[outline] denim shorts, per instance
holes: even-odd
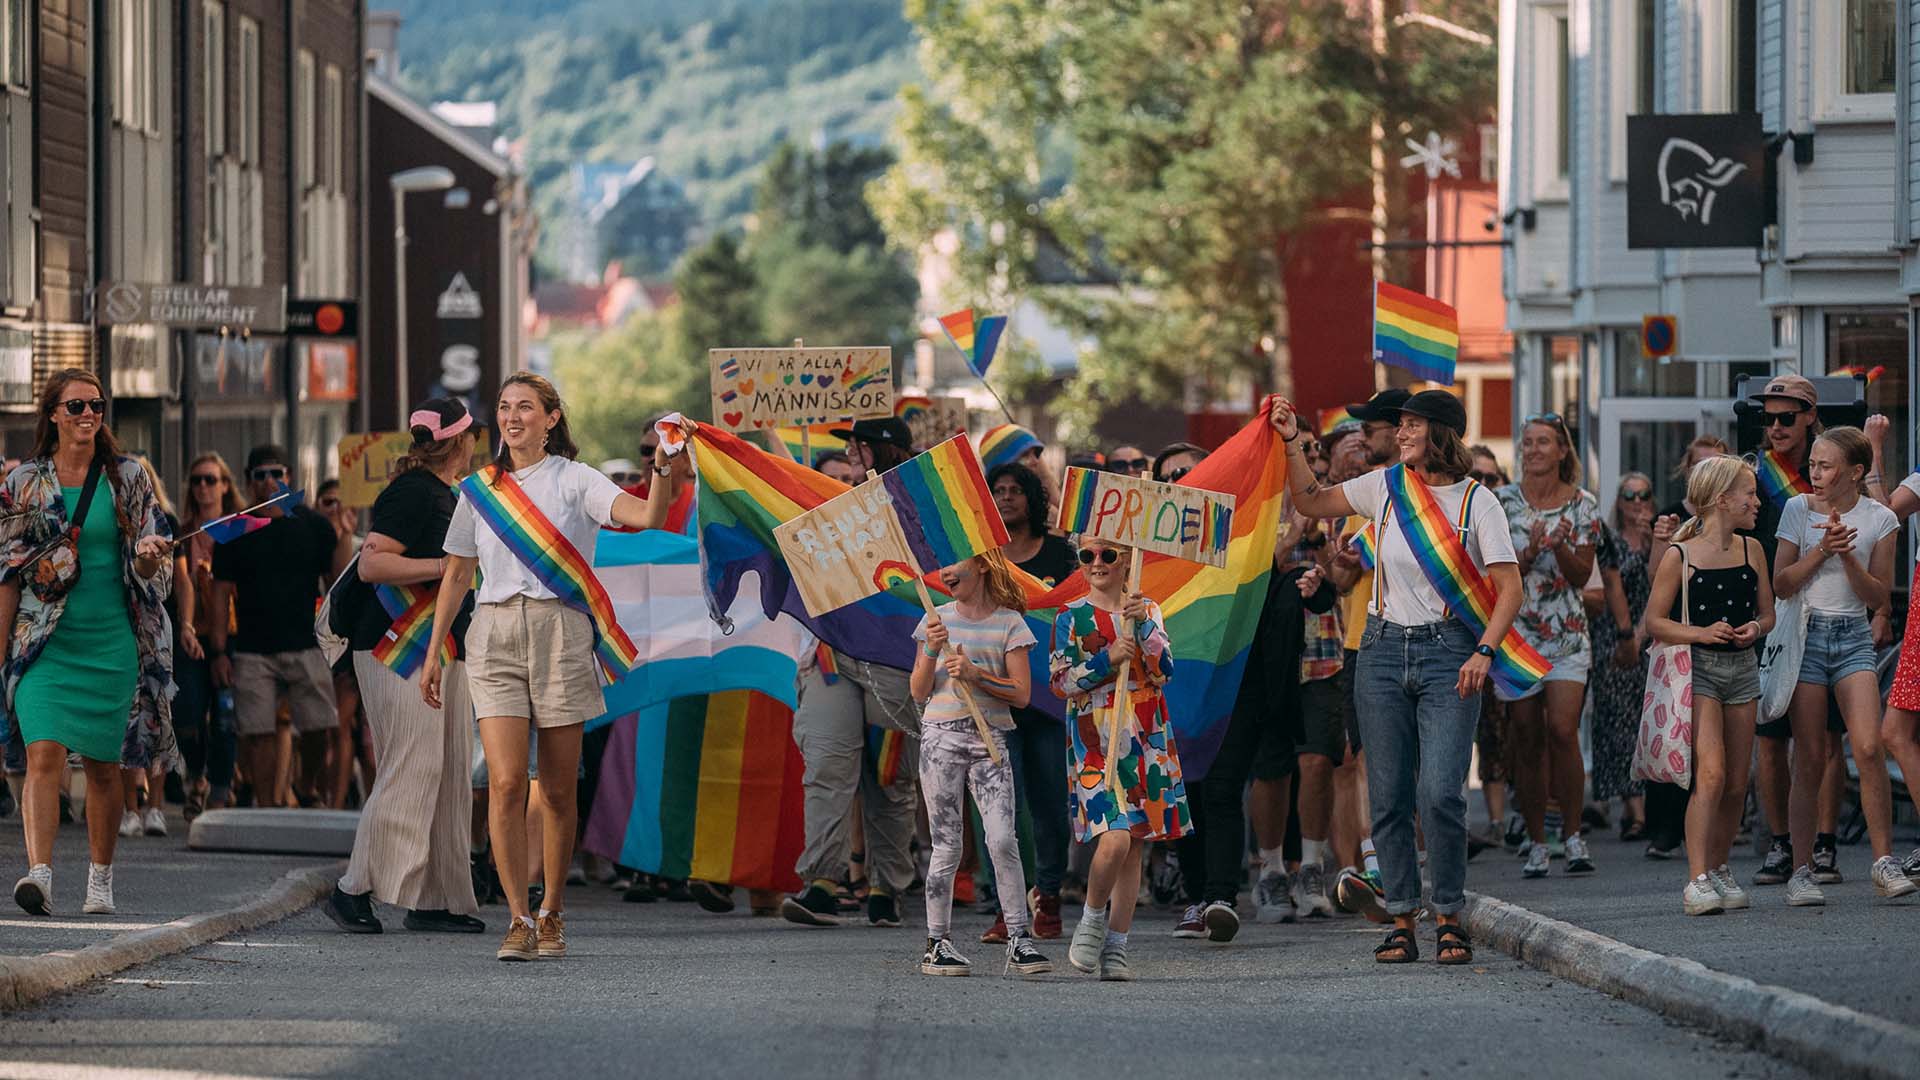
[[[1744,705],[1757,700],[1760,695],[1757,657],[1753,649],[1722,650],[1697,647],[1691,650],[1692,687],[1695,698],[1710,698],[1726,706]]]
[[[1860,672],[1873,673],[1876,668],[1876,652],[1871,638],[1870,621],[1863,615],[1828,614],[1816,611],[1808,617],[1804,654],[1797,682],[1818,686],[1833,686],[1848,676]]]

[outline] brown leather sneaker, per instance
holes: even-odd
[[[557,911],[537,918],[537,954],[542,959],[558,959],[566,957],[567,944],[563,914]]]
[[[511,918],[508,931],[496,955],[499,961],[533,961],[536,957],[536,933],[534,928],[516,918]]]

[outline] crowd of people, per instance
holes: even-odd
[[[1624,474],[1606,512],[1583,484],[1574,430],[1553,413],[1524,418],[1511,477],[1491,449],[1467,445],[1465,408],[1447,391],[1383,390],[1320,433],[1279,397],[1263,407],[1289,468],[1268,590],[1233,710],[1205,776],[1185,776],[1164,689],[1181,665],[1157,598],[1129,591],[1130,550],[1052,529],[1061,484],[1032,431],[1006,424],[980,438],[986,480],[1011,542],[941,572],[949,601],[920,621],[911,671],[878,666],[822,645],[802,662],[792,736],[804,761],[804,847],[792,896],[752,892],[751,910],[806,927],[901,926],[903,898],[924,891],[926,975],[968,974],[954,909],[977,903],[1011,971],[1051,971],[1042,942],[1068,937],[1067,963],[1106,980],[1129,980],[1139,904],[1172,905],[1165,928],[1174,937],[1232,941],[1249,891],[1254,919],[1286,923],[1354,914],[1391,927],[1373,953],[1382,964],[1419,960],[1418,920],[1431,916],[1438,963],[1470,964],[1475,947],[1461,921],[1469,859],[1506,848],[1530,878],[1603,872],[1584,834],[1612,825],[1653,859],[1687,858],[1679,908],[1691,916],[1750,907],[1752,886],[1783,885],[1787,905],[1822,905],[1821,885],[1842,880],[1837,834],[1851,753],[1878,896],[1913,893],[1920,857],[1894,854],[1890,755],[1908,780],[1920,775],[1920,635],[1908,634],[1884,709],[1875,651],[1889,641],[1900,524],[1920,506],[1920,475],[1885,483],[1886,419],[1823,430],[1811,382],[1786,374],[1761,391],[1766,447],[1752,460],[1703,435],[1675,470],[1686,498],[1662,509],[1644,472]],[[353,857],[324,909],[344,932],[381,933],[375,901],[403,909],[408,930],[483,933],[482,906],[499,898],[509,910],[501,961],[565,957],[567,887],[610,884],[630,900],[685,899],[725,912],[737,905],[728,883],[667,880],[575,850],[607,741],[584,725],[604,710],[596,664],[631,650],[591,570],[601,530],[661,528],[693,475],[650,429],[634,460],[581,464],[555,388],[526,372],[505,380],[490,424],[448,398],[423,402],[408,416],[413,448],[362,522],[334,488],[292,499],[286,452],[255,447],[238,479],[216,453],[190,463],[177,517],[158,479],[114,442],[99,380],[73,369],[47,382],[33,455],[6,474],[0,626],[6,626],[6,771],[26,828],[28,867],[14,897],[31,914],[54,913],[53,836],[67,810],[69,771],[83,775],[89,859],[83,912],[112,912],[116,840],[166,831],[165,792],[175,784],[187,818],[224,805],[360,807]],[[1675,656],[1692,714],[1687,762],[1677,777],[1641,762],[1649,688]],[[812,467],[847,482],[902,465],[918,449],[904,420],[854,422]],[[1129,444],[1067,458],[1071,464],[1179,483],[1208,453],[1179,442],[1150,455]],[[1088,585],[1039,642],[1023,617],[1026,578],[1050,588],[1078,572]],[[1747,829],[1766,829],[1767,857],[1746,884],[1730,870],[1730,849]],[[876,762],[875,732],[910,741],[896,769]],[[1489,828],[1468,827],[1474,761]],[[246,508],[244,536],[200,531]],[[491,434],[498,451],[476,472],[473,450]],[[1758,657],[1768,645],[1782,658],[1764,679]],[[1035,703],[1045,693],[1064,703],[1064,721]]]

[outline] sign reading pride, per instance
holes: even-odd
[[[1217,567],[1226,566],[1228,546],[1232,533],[1234,496],[1187,486],[1134,478],[1122,474],[1072,467],[1067,469],[1057,527],[1065,532]]]
[[[891,351],[888,347],[710,349],[712,413],[716,426],[734,432],[893,416],[894,402]]]

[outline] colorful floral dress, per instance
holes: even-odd
[[[1586,582],[1568,582],[1553,552],[1542,549],[1531,565],[1522,567],[1525,596],[1513,624],[1528,644],[1550,661],[1589,652],[1589,621],[1581,598]],[[1600,548],[1602,519],[1596,497],[1578,488],[1565,505],[1545,510],[1536,509],[1527,500],[1517,483],[1497,491],[1509,524],[1514,551],[1523,552],[1531,541],[1531,528],[1537,520],[1550,531],[1565,521],[1572,525],[1568,545]]]
[[[1162,687],[1172,675],[1173,662],[1160,608],[1149,601],[1148,618],[1134,628],[1139,649],[1129,675],[1130,716],[1124,718],[1119,744],[1124,750],[1116,766],[1121,798],[1106,782],[1105,723],[1114,705],[1117,675],[1106,649],[1116,638],[1118,617],[1083,599],[1064,607],[1053,625],[1050,664],[1052,691],[1067,702],[1068,766],[1075,839],[1085,842],[1106,831],[1123,829],[1143,840],[1172,840],[1192,829],[1185,789]]]

